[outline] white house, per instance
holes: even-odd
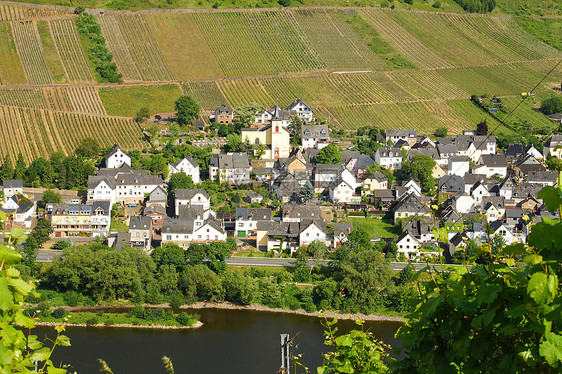
[[[200,183],[200,171],[199,164],[194,160],[192,156],[187,156],[177,163],[173,163],[168,165],[169,171],[169,177],[176,173],[184,173],[192,178],[194,184]]]
[[[507,175],[507,162],[504,154],[494,154],[490,155],[486,154],[482,154],[478,161],[478,165],[472,170],[476,174],[482,174],[489,178],[495,175],[499,176],[503,178]]]
[[[420,242],[411,234],[407,231],[404,231],[397,239],[396,244],[398,249],[398,253],[402,254],[407,258],[412,259],[418,256],[420,246]]]
[[[376,150],[375,157],[375,162],[379,165],[388,169],[396,169],[401,168],[402,164],[402,158],[401,149],[398,148],[382,147]]]
[[[463,195],[453,199],[454,207],[454,209],[459,213],[464,214],[469,213],[473,211],[476,203],[473,197],[468,195]]]
[[[360,201],[361,196],[355,193],[355,188],[347,182],[341,177],[331,183],[329,187],[329,194],[330,198],[333,202],[346,203]]]
[[[235,229],[237,237],[251,237],[256,236],[257,232],[258,222],[271,220],[271,208],[236,208],[236,218]]]
[[[475,202],[479,204],[482,202],[482,198],[485,197],[491,196],[491,195],[487,187],[484,183],[479,181],[475,184],[471,190],[471,194],[470,195],[474,198]]]
[[[545,144],[543,148],[543,155],[545,159],[550,153],[553,157],[559,158],[562,158],[562,149],[555,150],[557,149],[554,148],[558,147],[562,147],[562,135],[553,135]]]
[[[5,198],[4,204],[0,207],[0,211],[1,211],[9,215],[4,223],[4,229],[8,230],[14,227],[29,228],[31,227],[32,220],[32,216],[35,211],[36,206],[35,202],[30,200],[22,194],[17,193]]]
[[[448,160],[448,169],[447,171],[448,175],[455,175],[463,177],[465,174],[469,173],[470,167],[470,158],[466,156],[451,156]]]
[[[127,154],[123,152],[119,145],[115,144],[110,150],[104,157],[105,164],[106,168],[112,169],[121,167],[124,164],[131,166],[131,158]]]
[[[179,217],[180,206],[201,206],[204,212],[207,212],[210,208],[210,196],[205,190],[201,189],[174,189],[175,215]],[[208,218],[208,212],[205,216],[205,218]]]
[[[301,231],[299,234],[299,242],[300,246],[310,245],[313,241],[319,241],[322,243],[326,244],[326,232],[325,223],[320,220],[314,220],[307,223],[301,224]]]
[[[409,138],[415,138],[416,136],[416,130],[408,129],[389,129],[385,130],[385,138],[388,143],[389,139],[393,144],[400,140],[406,141],[407,142]]]
[[[311,108],[300,99],[296,99],[295,101],[285,108],[285,110],[289,111],[292,115],[296,115],[300,117],[303,122],[308,123],[313,120],[313,112]]]
[[[327,125],[303,125],[301,129],[301,141],[303,149],[307,149],[314,148],[321,149],[331,143],[330,142],[329,129]]]
[[[209,163],[209,175],[210,179],[215,180],[218,178],[222,183],[237,184],[250,183],[250,174],[251,168],[247,153],[221,153],[211,157]]]
[[[3,180],[3,186],[4,198],[8,198],[14,195],[19,194],[23,194],[23,184],[22,180]]]
[[[177,244],[181,247],[186,248],[193,243],[208,243],[214,241],[226,241],[226,233],[223,228],[214,221],[209,220],[205,221],[189,218],[184,219],[174,218],[165,218],[161,232],[162,238],[162,244],[169,243],[169,242]]]

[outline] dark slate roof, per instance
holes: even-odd
[[[233,113],[231,109],[225,104],[222,105],[216,108],[215,113],[224,114],[231,114]]]
[[[481,155],[479,162],[480,165],[484,165],[490,167],[507,167],[507,163],[506,160],[505,155],[501,154],[483,154],[485,155]]]
[[[531,196],[535,198],[537,197],[538,193],[542,188],[542,185],[534,183],[523,182],[513,190],[513,197],[524,198],[528,196]]]
[[[218,167],[220,169],[235,169],[244,168],[242,169],[250,168],[250,164],[247,153],[220,153],[220,154],[212,156],[209,162],[212,166]]]
[[[341,233],[343,233],[347,236],[350,232],[352,229],[352,224],[350,223],[334,223],[333,228],[333,233],[334,237],[339,237]]]
[[[350,160],[354,159],[358,159],[361,155],[362,154],[358,151],[341,151],[342,159],[344,164],[347,164]]]
[[[236,215],[237,219],[245,220],[266,221],[271,220],[272,213],[270,208],[236,208]]]
[[[397,137],[395,136],[404,137],[415,137],[416,135],[416,130],[410,129],[388,129],[386,130],[385,131],[385,136],[388,137]]]
[[[456,193],[464,190],[465,184],[465,180],[463,177],[456,175],[445,175],[439,179],[439,190],[445,192],[449,192]]]
[[[189,219],[171,218],[165,217],[163,225],[161,232],[163,234],[167,233],[182,234],[192,234],[194,226],[194,219]]]
[[[120,150],[123,152],[123,151],[119,145],[115,144],[113,146],[104,157],[104,159],[108,160],[107,159],[116,153]]]
[[[290,237],[294,238],[298,237],[301,231],[299,222],[287,222],[265,221],[258,221],[257,226],[257,231],[266,231],[269,236],[279,236]]]
[[[505,208],[505,200],[503,196],[483,196],[481,205],[483,211],[487,211],[493,204],[496,208]]]
[[[152,206],[145,208],[143,214],[145,215],[156,214],[166,216],[166,208],[163,207],[159,205],[152,205]]]
[[[15,194],[8,199],[13,201],[18,205],[18,209],[5,209],[0,206],[0,211],[2,211],[5,213],[23,213],[28,211],[33,208],[34,204],[33,202],[28,199],[23,195],[19,194]]]
[[[513,144],[509,144],[508,148],[506,149],[505,154],[506,156],[517,157],[518,157],[524,153],[525,153],[525,147],[523,144],[519,143],[515,143]]]
[[[285,110],[289,110],[290,111],[294,109],[294,108],[300,104],[302,104],[307,107],[310,108],[308,105],[301,100],[299,99],[295,99],[295,101],[286,107]]]
[[[18,180],[20,179],[16,180],[3,180],[3,188],[13,188],[11,189],[19,188],[19,189],[23,188],[23,184],[22,180]]]
[[[132,216],[130,217],[129,228],[131,230],[150,230],[151,228],[151,223],[152,221],[150,217],[144,216]]]
[[[379,183],[383,181],[387,181],[388,179],[384,174],[379,171],[376,171],[371,174],[366,178],[364,179],[373,179],[378,181]]]
[[[210,195],[203,189],[175,189],[174,192],[175,199],[186,200],[190,200],[196,195],[200,193],[208,200],[210,199]]]
[[[183,158],[185,159],[194,167],[198,167],[199,165],[194,159],[192,156],[187,156]],[[183,160],[183,159],[175,163],[172,163],[172,167],[173,166],[176,168]]]
[[[343,170],[343,165],[339,164],[316,164],[315,170],[315,174],[338,174],[342,172]]]
[[[388,189],[376,189],[375,188],[374,193],[375,198],[388,199],[394,199],[395,197],[394,190]]]
[[[437,147],[439,153],[442,158],[444,154],[456,154],[459,152],[458,151],[457,147],[453,144],[438,144]]]
[[[377,149],[376,153],[378,153],[381,157],[385,157],[402,158],[401,150],[389,147],[381,147]]]
[[[409,232],[415,237],[421,237],[421,235],[426,235],[431,233],[432,232],[432,228],[426,221],[420,220],[409,220],[405,222],[404,223],[404,230]]]
[[[188,219],[203,219],[204,211],[203,206],[199,205],[180,205],[179,207],[178,218]]]
[[[303,220],[313,220],[321,218],[321,211],[320,207],[314,204],[306,204],[302,205],[294,204],[285,204],[283,207],[282,218],[295,218]]]
[[[328,137],[329,135],[329,130],[328,125],[303,125],[301,129],[301,137],[304,139],[309,138],[313,138]]]
[[[511,209],[506,209],[506,210],[505,214],[506,218],[520,218],[527,213],[524,210],[520,209],[513,209],[509,208]]]
[[[371,157],[367,155],[361,154],[356,163],[355,166],[356,169],[366,169],[371,166],[375,164],[375,162]]]
[[[557,182],[558,176],[556,172],[550,171],[532,171],[528,173],[527,177],[527,181],[529,182],[538,183]]]
[[[413,212],[420,213],[424,214],[430,211],[425,207],[420,199],[414,194],[410,193],[403,196],[397,203],[393,209],[394,212]]]

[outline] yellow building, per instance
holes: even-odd
[[[260,128],[246,128],[242,129],[242,141],[248,140],[255,147],[260,144],[262,144],[265,152],[261,158],[266,159],[272,159],[285,158],[289,157],[290,151],[290,135],[287,129],[279,125],[275,124]]]

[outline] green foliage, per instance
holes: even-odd
[[[122,74],[117,72],[117,65],[112,62],[113,54],[105,47],[105,38],[102,36],[99,24],[96,22],[95,17],[87,13],[81,13],[76,19],[76,25],[79,33],[88,37],[93,45],[90,49],[89,59],[95,64],[95,69],[99,74],[103,80],[112,83],[122,83]]]
[[[448,129],[445,127],[440,127],[435,130],[434,135],[438,138],[442,138],[447,137]]]
[[[189,176],[182,172],[178,172],[180,173],[174,173],[170,178],[168,185],[170,191],[172,191],[178,189],[190,189],[194,187],[193,181],[191,176]]]
[[[334,143],[330,143],[329,145],[321,149],[315,157],[315,162],[321,164],[337,164],[342,161],[342,157],[337,147]]]
[[[549,114],[560,113],[562,112],[562,96],[555,96],[550,98],[546,99],[541,102],[541,108],[540,108],[543,113],[549,115]]]
[[[98,140],[94,138],[90,137],[86,137],[81,140],[75,151],[76,155],[83,158],[90,159],[96,157],[100,152],[100,146]]]
[[[33,229],[29,237],[30,239],[33,238],[36,242],[37,248],[41,247],[45,242],[49,240],[50,235],[53,231],[50,221],[44,218],[39,218],[36,225]]]
[[[411,178],[420,183],[423,193],[431,193],[435,188],[435,179],[432,175],[432,171],[436,164],[436,162],[432,157],[424,155],[418,154],[413,156],[411,160],[402,163],[402,167],[398,173],[401,180],[406,180]]]
[[[295,115],[291,117],[289,125],[288,124],[287,129],[291,135],[291,140],[290,142],[293,147],[298,147],[301,143],[301,131],[303,123],[300,117],[296,115]]]
[[[309,180],[307,180],[299,192],[298,195],[301,200],[305,202],[314,198],[315,196],[314,188]]]
[[[176,116],[178,124],[183,126],[189,124],[191,120],[197,117],[201,108],[199,104],[195,100],[195,99],[188,95],[184,95],[177,99],[175,103]]]
[[[150,117],[150,112],[148,107],[141,107],[136,114],[135,121],[140,123],[141,122]]]
[[[244,127],[248,127],[254,121],[256,113],[264,111],[263,110],[260,105],[254,102],[247,105],[243,105],[235,109],[233,115],[234,133],[240,134],[240,130]]]
[[[449,269],[450,273],[439,273],[427,267],[423,272],[428,272],[430,280],[421,282],[421,294],[414,300],[416,307],[408,316],[406,324],[400,329],[399,335],[409,355],[399,365],[400,372],[432,373],[437,372],[497,372],[508,373],[531,372],[558,372],[562,362],[562,339],[560,334],[562,302],[559,279],[562,274],[561,256],[562,244],[559,239],[562,234],[562,224],[561,220],[545,220],[534,225],[528,238],[529,247],[519,244],[508,246],[494,254],[491,248],[485,249],[489,261],[470,270],[464,267]],[[540,192],[550,211],[560,208],[561,188]],[[526,256],[521,266],[515,267],[514,256]],[[433,347],[429,355],[426,347]]]
[[[70,340],[65,336],[60,334],[65,330],[63,325],[55,326],[57,334],[50,347],[45,346],[38,340],[37,336],[23,332],[35,326],[34,320],[23,313],[24,301],[30,294],[35,293],[33,283],[23,281],[19,271],[13,267],[21,261],[21,255],[15,250],[12,245],[22,240],[23,232],[15,232],[7,238],[7,245],[0,244],[0,337],[0,373],[34,373],[35,365],[34,361],[38,361],[38,373],[62,374],[68,372],[64,369],[57,368],[50,359],[53,350],[57,345],[64,346],[70,346]]]
[[[65,317],[67,315],[67,311],[63,308],[55,308],[51,314],[53,318],[57,319],[61,319]]]
[[[473,13],[488,13],[493,11],[496,6],[496,0],[455,0],[455,2],[461,6],[465,11]]]
[[[62,202],[61,195],[51,190],[48,190],[44,191],[43,196],[39,204],[40,207],[45,208],[46,204],[53,203],[60,203]]]
[[[386,373],[390,371],[385,361],[389,361],[389,347],[383,343],[376,340],[373,333],[363,329],[363,321],[359,320],[355,321],[357,325],[361,326],[361,330],[352,330],[347,334],[336,336],[338,329],[336,326],[337,319],[330,321],[326,320],[323,324],[325,328],[325,344],[330,348],[330,352],[323,354],[323,362],[322,366],[318,367],[316,373],[320,374],[337,373]]]

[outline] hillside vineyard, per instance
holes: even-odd
[[[384,128],[409,128],[426,135],[441,127],[449,128],[449,134],[456,134],[482,120],[495,121],[469,102],[470,95],[487,93],[500,96],[509,103],[515,103],[525,87],[530,90],[555,64],[562,53],[525,32],[513,17],[365,8],[320,8],[223,11],[156,10],[135,12],[115,11],[96,12],[95,17],[123,80],[121,84],[100,83],[100,78],[89,58],[89,41],[78,32],[73,10],[60,7],[46,8],[0,5],[0,158],[9,155],[13,160],[20,151],[27,161],[47,156],[56,151],[70,152],[84,136],[95,136],[104,147],[118,142],[127,150],[147,147],[147,143],[141,129],[133,119],[137,111],[129,103],[142,96],[150,105],[151,114],[174,111],[173,101],[182,94],[190,94],[199,102],[204,114],[210,114],[218,105],[226,104],[233,108],[253,102],[266,106],[277,103],[283,108],[298,98],[310,105],[319,117],[328,120],[332,126],[351,130],[368,124]],[[551,126],[550,121],[533,110],[532,104],[525,102],[518,111],[519,119],[533,121],[534,126]],[[535,92],[539,95],[562,78],[562,68],[557,68]]]

